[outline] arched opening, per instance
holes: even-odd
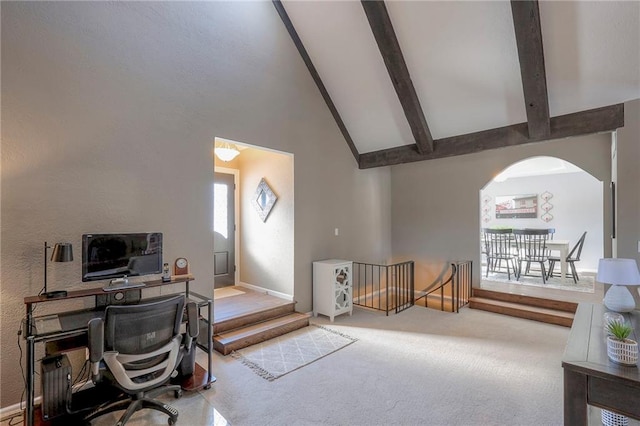
[[[539,156],[525,159],[512,164],[504,169],[480,190],[480,207],[479,218],[481,237],[481,274],[480,287],[492,290],[569,301],[601,301],[603,291],[594,279],[599,259],[604,256],[604,183],[576,165],[556,157]],[[496,261],[495,250],[491,245],[493,230],[549,230],[541,262],[529,262],[521,244],[516,243],[519,231],[514,232],[512,237],[507,237],[505,258]],[[586,235],[581,248],[579,242],[585,231]],[[548,273],[553,267],[553,275]]]

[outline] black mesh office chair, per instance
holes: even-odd
[[[148,408],[160,411],[168,415],[168,424],[172,425],[177,421],[178,411],[165,403],[157,401],[153,398],[171,390],[178,399],[182,393],[180,386],[167,384],[178,367],[184,355],[193,349],[192,341],[198,334],[197,306],[193,302],[187,303],[187,331],[185,335],[181,334],[180,328],[183,317],[185,301],[184,295],[158,301],[133,305],[113,305],[106,308],[104,320],[98,318],[89,321],[89,345],[92,380],[98,386],[113,386],[124,392],[125,398],[103,404],[83,419],[86,423],[106,413],[126,409],[116,425],[124,425],[135,412],[144,408]]]

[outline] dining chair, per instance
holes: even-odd
[[[566,263],[570,266],[571,270],[572,277],[575,285],[579,281],[579,277],[574,263],[580,261],[580,257],[583,247],[587,232],[586,230],[569,253],[566,258]],[[553,272],[555,267],[555,263],[561,262],[561,258],[554,256],[549,256],[549,267],[548,278],[554,276]]]
[[[518,261],[517,277],[518,281],[522,274],[522,263],[526,261],[525,275],[529,274],[531,263],[539,263],[543,282],[546,284],[547,275],[545,265],[548,260],[549,252],[546,246],[546,242],[549,238],[549,229],[514,229],[513,232],[515,238],[518,255],[517,261]]]
[[[498,272],[501,267],[503,259],[506,263],[506,272],[510,281],[512,270],[515,277],[517,275],[515,254],[512,247],[514,241],[511,229],[499,229],[483,228],[485,246],[485,250],[487,258],[486,276],[488,277],[489,271]]]

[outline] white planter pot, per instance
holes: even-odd
[[[613,336],[607,336],[607,353],[609,358],[615,362],[624,365],[636,365],[638,362],[638,344],[635,340],[628,339],[623,342],[612,337]]]
[[[601,413],[601,421],[604,426],[629,426],[629,418],[623,415],[619,414],[603,409]]]

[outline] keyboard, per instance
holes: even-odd
[[[58,332],[62,330],[62,327],[58,315],[48,315],[50,316],[40,317],[35,319],[35,324],[36,334],[40,335],[54,332]]]
[[[115,291],[134,288],[144,287],[147,285],[143,282],[134,283],[126,282],[120,282],[122,283],[117,283],[109,284],[103,287],[103,290],[107,292]]]

